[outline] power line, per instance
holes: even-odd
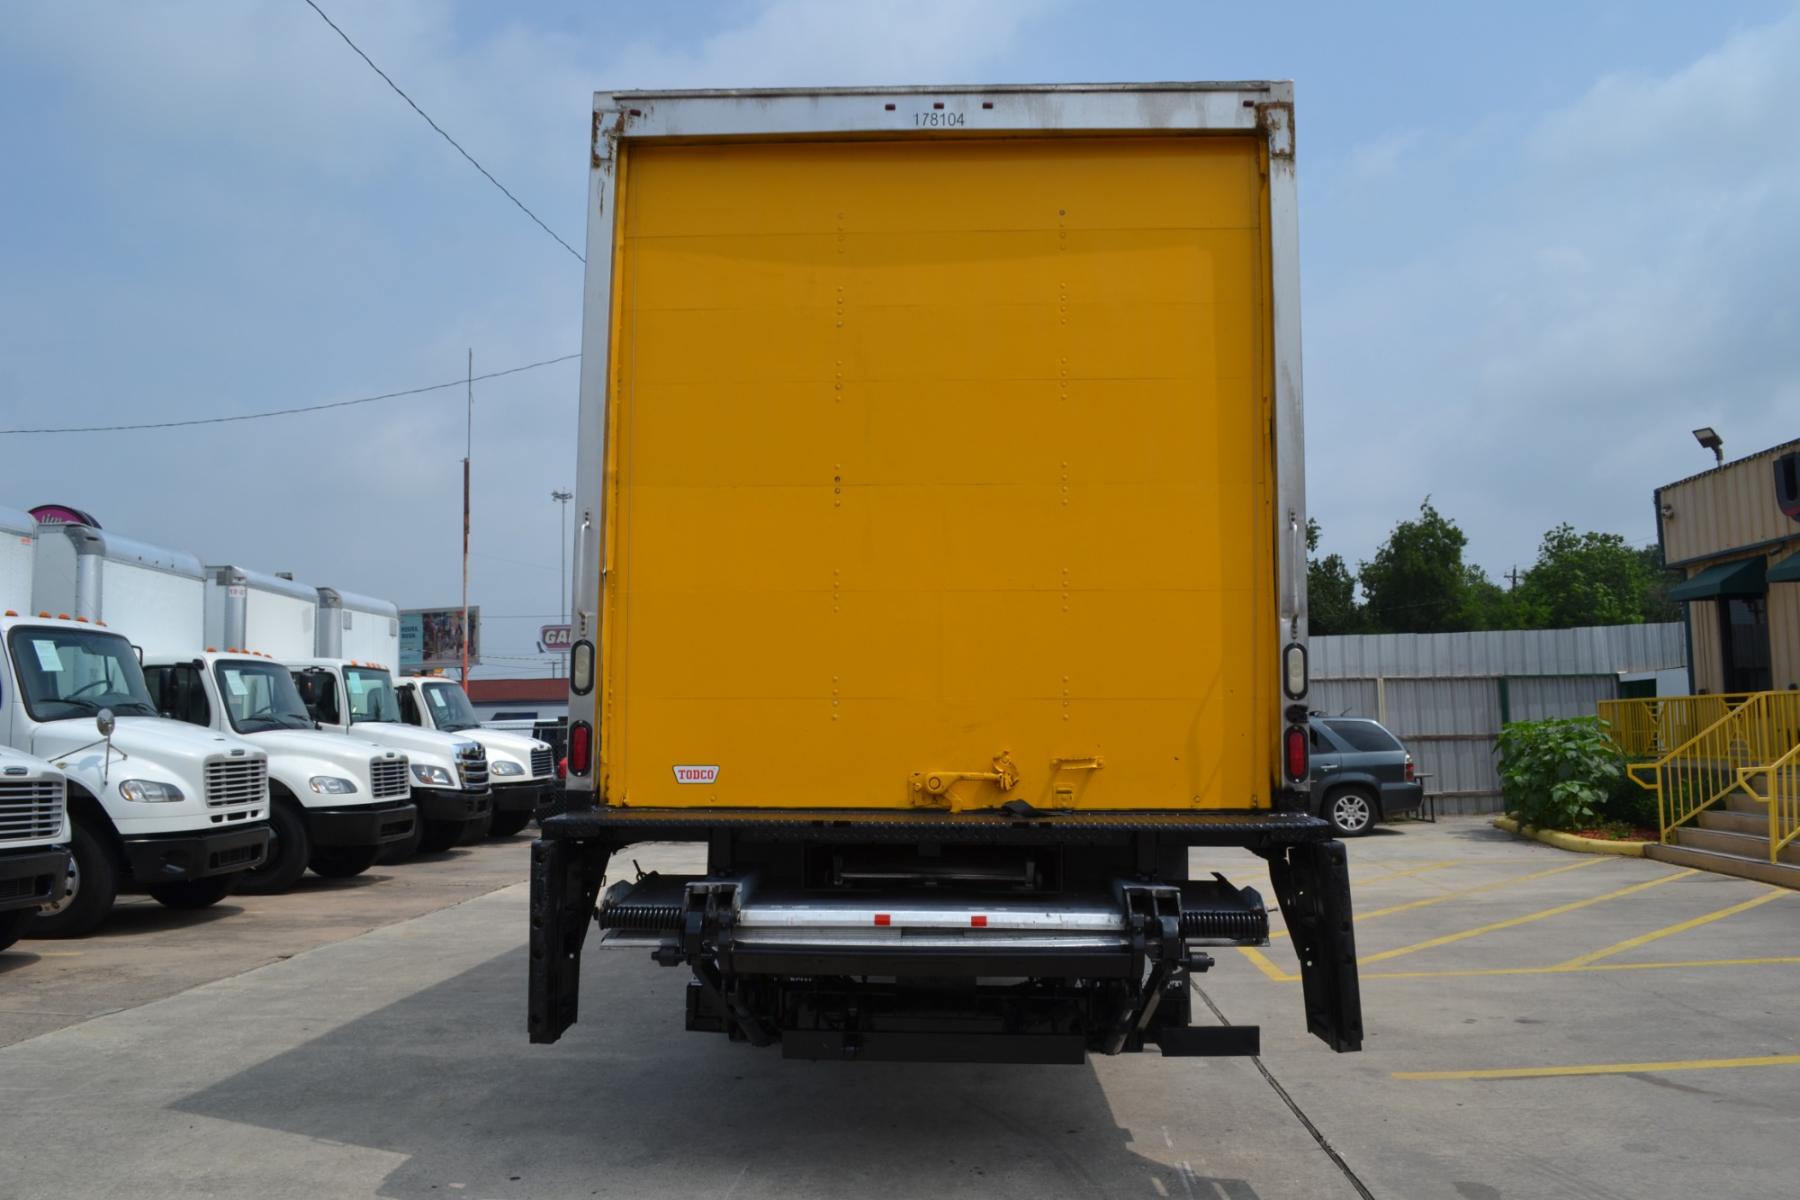
[[[235,415],[160,422],[87,426],[0,429],[0,436],[17,435],[92,433],[162,429],[238,422],[336,409],[462,387],[470,382],[469,376],[451,381],[341,401]],[[580,353],[575,353],[471,377],[476,381],[498,378],[580,358]]]
[[[541,229],[579,261],[585,263],[585,258],[551,229],[440,126],[403,90],[312,0],[303,1],[397,94],[446,141]]]

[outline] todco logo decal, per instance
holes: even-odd
[[[673,768],[677,784],[699,784],[706,785],[715,783],[719,774],[719,767],[715,765],[675,765]]]

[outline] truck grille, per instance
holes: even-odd
[[[0,780],[0,841],[19,840],[45,840],[56,836],[62,829],[65,800],[65,785],[61,778],[48,779]]]
[[[531,759],[532,776],[536,778],[547,777],[552,773],[553,768],[552,751],[547,747],[532,750]]]
[[[409,794],[408,773],[408,761],[405,757],[372,759],[370,765],[373,796],[378,799],[403,797]]]
[[[267,797],[267,759],[257,758],[210,759],[205,766],[205,779],[206,803],[210,808],[261,802]]]
[[[488,786],[489,776],[488,767],[484,748],[477,744],[457,755],[457,763],[463,789],[478,789]]]

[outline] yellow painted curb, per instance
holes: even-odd
[[[1621,841],[1588,838],[1564,832],[1538,829],[1532,826],[1524,825],[1509,817],[1501,816],[1492,821],[1493,826],[1506,832],[1517,834],[1557,848],[1575,852],[1608,854],[1631,857],[1643,857],[1648,842],[1627,840]]]

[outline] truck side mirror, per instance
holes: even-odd
[[[96,727],[102,738],[111,738],[115,728],[115,716],[112,710],[108,708],[101,708],[96,715]]]

